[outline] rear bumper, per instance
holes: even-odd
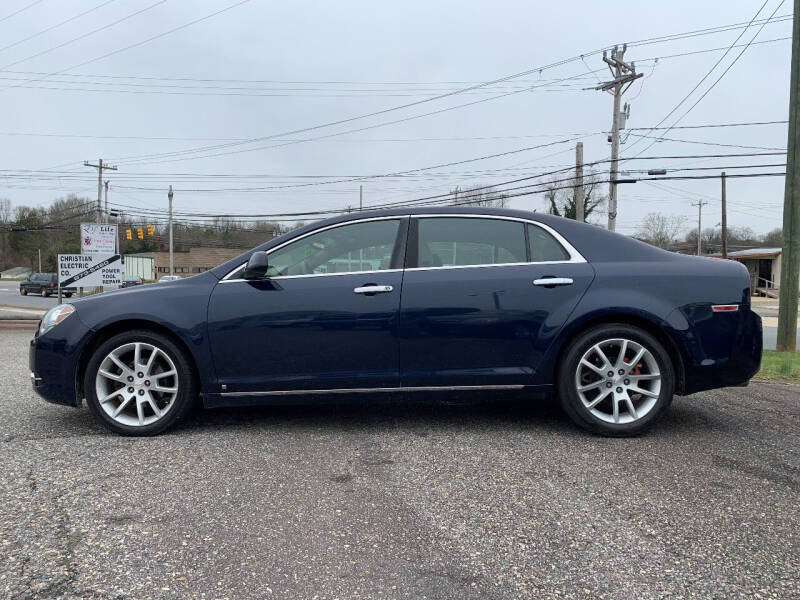
[[[92,331],[82,323],[77,315],[73,315],[42,336],[37,333],[30,343],[29,350],[29,365],[31,381],[34,391],[46,401],[75,407],[78,406],[76,373],[82,350]]]
[[[739,311],[732,313],[719,313],[707,318],[697,319],[698,315],[694,314],[694,325],[685,339],[687,352],[684,357],[684,393],[689,394],[715,388],[745,385],[760,369],[763,344],[763,338],[761,318],[748,307],[742,306]]]

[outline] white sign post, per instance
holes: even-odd
[[[94,253],[108,253],[113,254],[117,252],[117,226],[115,225],[96,223],[81,223],[81,251],[83,254]]]
[[[122,275],[122,265],[120,255],[111,253],[91,253],[87,254],[69,255],[58,254],[58,272],[59,288],[71,287],[112,286],[120,286]]]

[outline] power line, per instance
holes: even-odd
[[[35,1],[11,13],[4,17],[0,18],[0,22],[3,22],[41,3],[44,0],[35,0]]]
[[[396,143],[444,141],[486,141],[521,139],[548,137],[585,136],[607,134],[608,130],[595,132],[546,133],[523,135],[485,136],[422,137],[392,138],[369,138],[359,137],[332,139],[324,141],[363,143],[391,142]],[[119,135],[98,135],[59,133],[35,132],[18,132],[0,131],[0,135],[11,136],[40,137],[90,139],[129,140],[160,141],[244,141],[248,138],[183,137]],[[676,130],[689,129],[718,128],[758,126],[781,124],[788,124],[787,120],[764,121],[678,126],[671,128]],[[669,129],[665,127],[648,127],[626,127],[626,131],[652,131]],[[298,140],[282,138],[275,141],[285,141],[289,142]]]
[[[36,79],[27,80],[28,82],[33,83],[54,75],[57,75],[98,61],[123,52],[140,46],[178,31],[221,14],[248,2],[251,0],[240,0],[239,2],[179,26],[140,41],[71,66],[61,70],[52,72]],[[165,2],[167,0],[158,0],[160,1],[126,18],[130,17],[150,9]],[[16,85],[0,88],[0,91],[15,88],[24,87],[24,83]],[[18,63],[12,63],[12,65],[8,65],[3,69]]]
[[[212,146],[200,147],[193,149],[139,156],[119,157],[115,159],[119,162],[129,164],[134,162],[139,164],[175,162],[228,155],[286,146],[306,142],[319,140],[384,127],[425,117],[435,115],[521,93],[527,90],[517,90],[473,101],[377,124],[346,130],[316,137],[299,139],[295,141],[253,148],[248,148],[198,156],[193,156],[182,158],[173,158],[188,155],[240,146],[262,141],[273,140],[280,137],[312,131],[369,117],[454,95],[461,92],[453,92],[368,114],[296,130],[255,138],[241,142],[234,142]],[[567,76],[560,81],[565,81],[572,78]],[[533,85],[530,89],[537,89]]]
[[[779,8],[783,5],[784,0],[782,0],[776,7],[769,19],[764,21],[751,39],[722,73],[690,107],[672,125],[674,126],[689,114],[707,95],[719,82],[738,61],[747,50]],[[747,29],[746,27],[736,39],[729,49],[720,58],[687,95],[659,122],[659,126],[674,113],[699,87],[711,74],[722,61],[736,42],[743,36]],[[751,21],[752,22],[765,7],[769,0],[765,0]],[[637,154],[641,154],[646,151],[656,143],[654,140],[650,145]],[[669,128],[665,130],[665,134],[671,130]]]
[[[651,139],[658,141],[668,141],[682,143],[696,144],[710,146],[725,147],[745,149],[766,150],[783,150],[785,148],[757,146],[752,146],[736,144],[729,144],[714,142],[668,138],[663,136],[653,136],[631,133],[633,137]]]
[[[160,0],[149,6],[131,13],[126,16],[81,35],[26,57],[7,64],[0,68],[0,70],[4,70],[10,67],[39,57],[59,49],[103,31],[152,9],[159,5],[163,4],[168,0]]]
[[[46,28],[15,42],[0,48],[0,52],[4,51],[11,48],[28,41],[82,17],[103,7],[117,0],[107,0],[92,8],[82,12],[56,24]]]
[[[514,79],[569,63],[578,60],[583,56],[588,56],[603,52],[600,50],[566,59],[537,68],[527,70],[519,73],[455,91],[425,99],[358,116],[287,132],[254,138],[245,142],[235,142],[214,146],[199,147],[194,149],[149,155],[129,157],[114,157],[119,162],[147,159],[183,156],[218,150],[245,144],[255,143],[289,135],[303,133],[322,128],[329,127],[384,114],[389,112],[412,107],[424,103],[441,99],[465,92]],[[521,91],[513,91],[508,93],[424,114],[346,132],[341,132],[324,137],[331,137],[353,132],[384,126],[469,106],[483,102],[498,99]],[[182,159],[187,160],[201,158],[208,158],[223,155],[233,154],[235,152],[228,152]],[[312,138],[305,141],[315,141],[322,138]],[[266,148],[256,148],[245,151],[261,150]],[[170,162],[177,160],[173,158]]]

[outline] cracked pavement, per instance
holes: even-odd
[[[669,413],[649,435],[634,439],[605,439],[578,431],[549,401],[504,401],[468,405],[448,404],[332,405],[202,411],[174,431],[156,438],[132,439],[111,435],[94,423],[88,411],[46,404],[30,390],[26,352],[32,331],[1,330],[0,341],[0,597],[9,599],[346,598],[482,599],[551,598],[798,598],[800,506],[800,386],[762,382],[676,399]]]

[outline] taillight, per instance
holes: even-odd
[[[52,282],[50,285],[51,288],[54,288],[55,286],[54,282],[53,284]]]
[[[727,305],[712,305],[712,312],[736,312],[739,308],[739,304],[729,304]]]

